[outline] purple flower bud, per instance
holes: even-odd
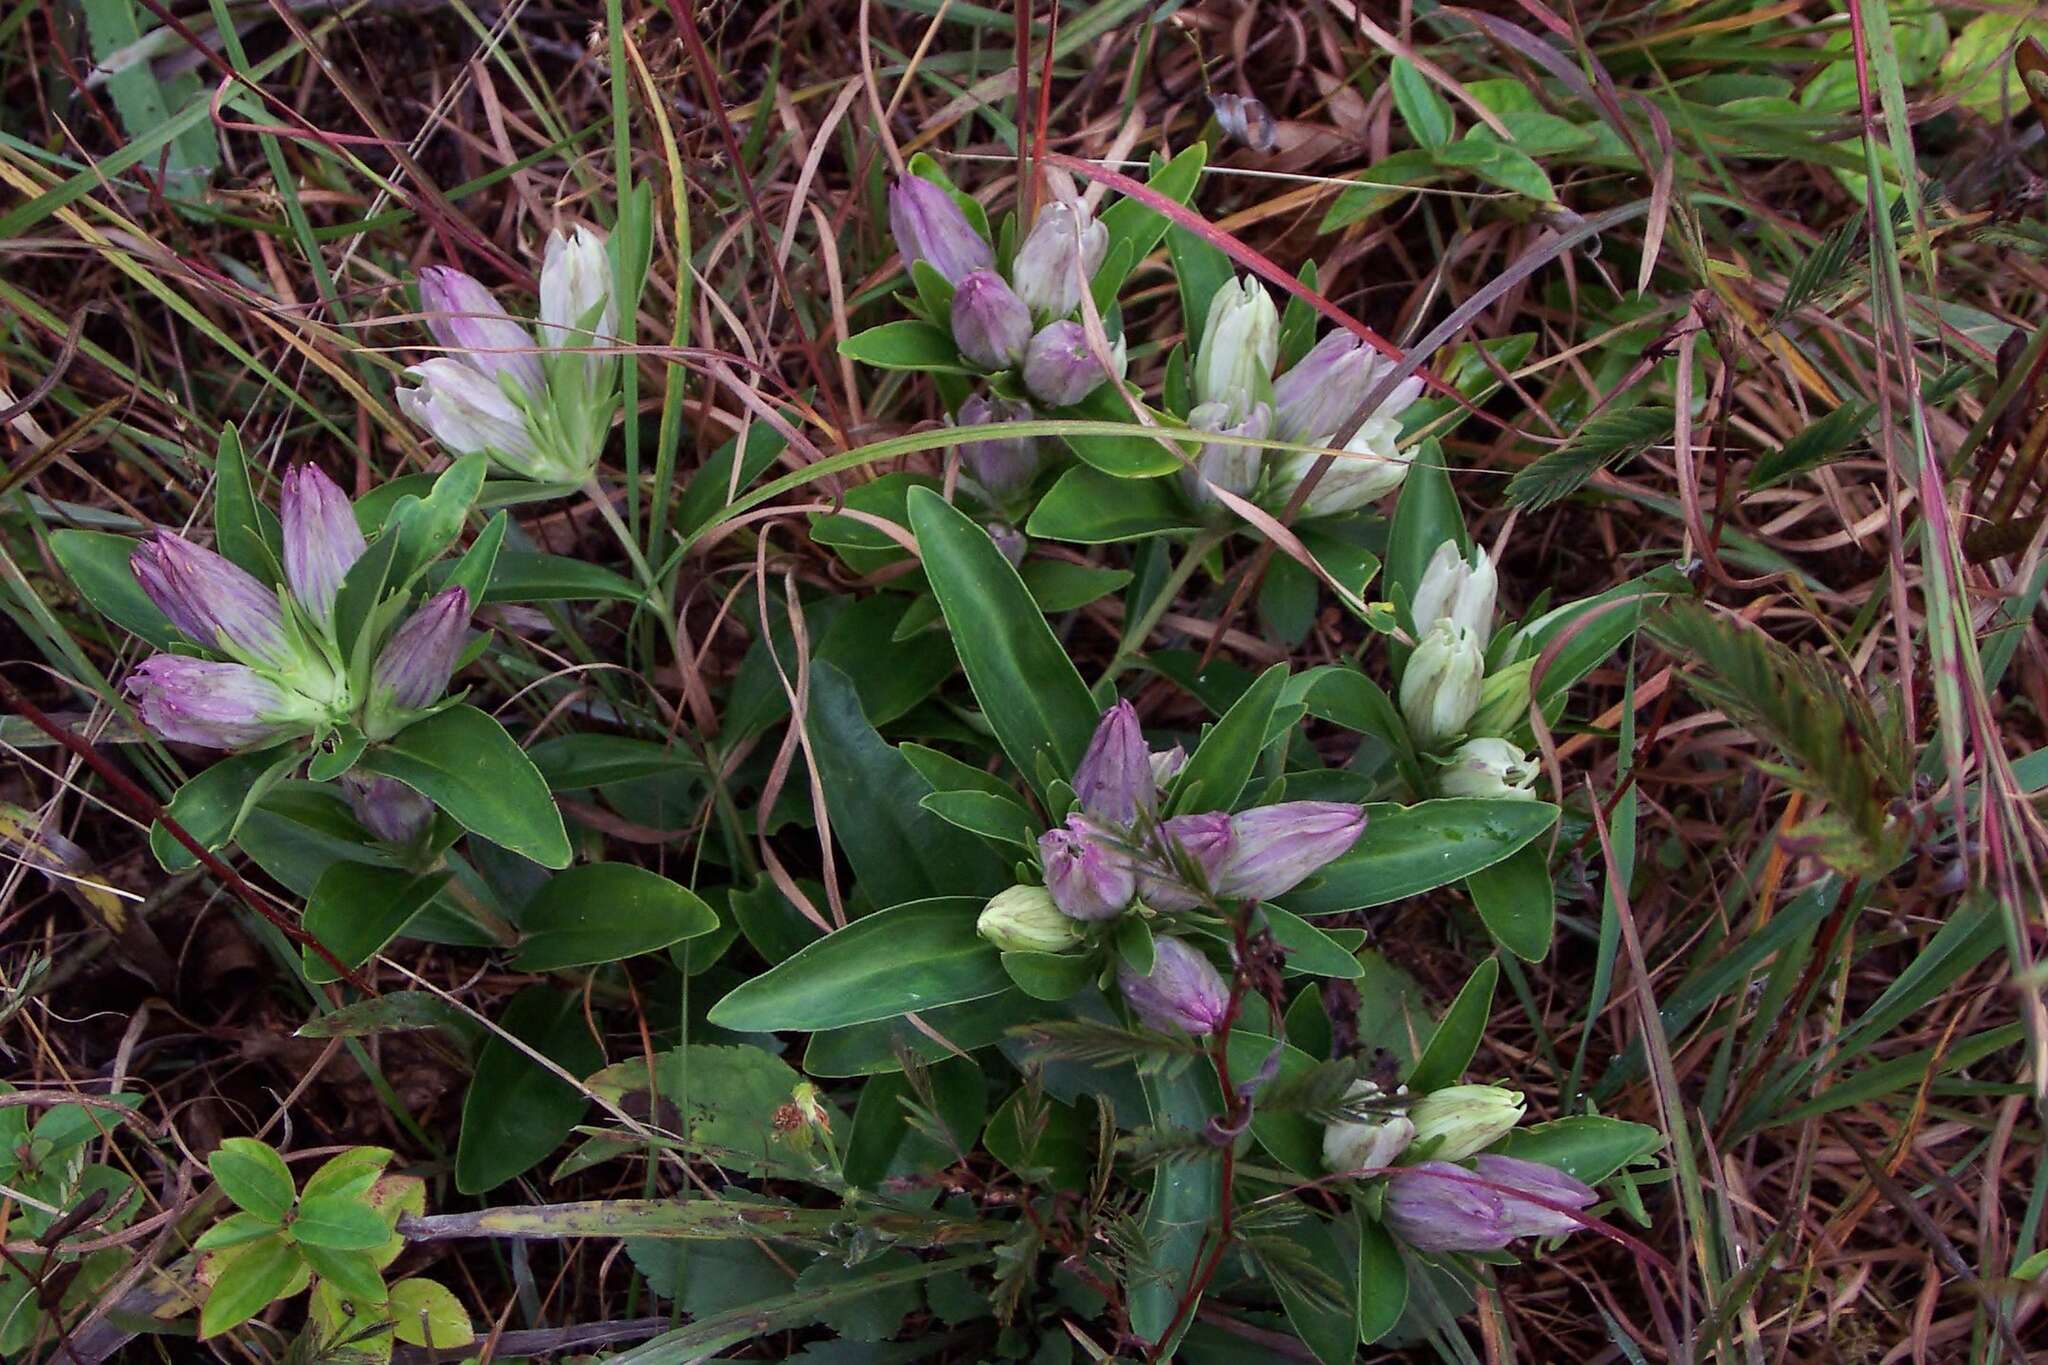
[[[1152,771],[1151,760],[1134,708],[1128,700],[1119,702],[1104,713],[1074,776],[1074,791],[1083,811],[1092,818],[1120,826],[1130,826],[1141,810],[1149,812],[1155,807],[1157,784]]]
[[[985,529],[1005,559],[1014,567],[1020,565],[1029,548],[1028,538],[1014,526],[1003,522],[991,522]]]
[[[1366,397],[1379,366],[1377,354],[1349,330],[1339,329],[1327,333],[1296,364],[1274,381],[1275,431],[1281,439],[1325,446]]]
[[[994,500],[1004,501],[1026,490],[1037,477],[1042,461],[1038,440],[1029,437],[964,441],[958,449],[969,476]],[[1034,415],[1029,403],[976,394],[962,402],[957,419],[961,426],[982,426],[1031,420]]]
[[[245,665],[160,654],[145,661],[124,679],[123,689],[147,727],[166,740],[231,750],[253,747],[276,740],[295,730],[309,731],[320,717],[312,702],[286,690]]]
[[[1139,869],[1139,897],[1149,908],[1164,912],[1186,911],[1204,903],[1215,887],[1233,846],[1231,817],[1221,811],[1173,817],[1161,823],[1154,835],[1155,851]]]
[[[1038,841],[1046,885],[1059,909],[1074,919],[1090,921],[1108,920],[1122,913],[1135,895],[1135,878],[1128,852],[1116,844],[1116,837],[1078,814],[1069,816],[1064,826],[1046,832]]]
[[[1181,471],[1184,486],[1190,498],[1198,507],[1216,504],[1215,488],[1243,497],[1251,497],[1259,485],[1266,453],[1259,447],[1233,441],[1215,440],[1205,443],[1192,466]],[[1189,413],[1190,429],[1257,440],[1269,436],[1273,419],[1272,407],[1262,401],[1252,404],[1247,414],[1234,425],[1229,425],[1232,404],[1224,402],[1201,403]]]
[[[1151,974],[1141,976],[1124,963],[1118,966],[1118,985],[1125,1002],[1144,1024],[1161,1031],[1180,1031],[1203,1037],[1220,1026],[1229,1008],[1230,985],[1203,954],[1176,938],[1162,937],[1154,941],[1154,964]]]
[[[372,739],[388,739],[413,718],[411,714],[434,704],[445,692],[464,643],[471,609],[468,591],[459,586],[446,589],[427,600],[396,630],[375,661],[362,729]]]
[[[366,543],[353,514],[349,498],[316,466],[301,464],[288,471],[283,481],[281,504],[284,570],[295,599],[323,626],[330,620],[335,596],[348,570],[365,551]]]
[[[504,633],[532,638],[544,637],[554,632],[554,623],[546,613],[531,607],[501,603],[484,606],[478,614],[489,626]]]
[[[993,269],[970,271],[957,285],[951,307],[952,334],[961,353],[973,363],[987,370],[1004,370],[1016,365],[1023,357],[1032,332],[1030,310]]]
[[[1388,1179],[1383,1215],[1387,1227],[1411,1247],[1429,1253],[1486,1251],[1502,1249],[1514,1238],[1501,1197],[1479,1183],[1473,1172],[1446,1161],[1428,1161],[1398,1171]]]
[[[1443,1161],[1426,1161],[1396,1173],[1389,1180],[1385,1205],[1386,1224],[1404,1241],[1424,1253],[1496,1251],[1518,1237],[1561,1235],[1583,1226],[1569,1211],[1583,1210],[1598,1198],[1594,1190],[1569,1175],[1539,1163],[1501,1156],[1482,1156],[1476,1173]]]
[[[1178,744],[1168,750],[1154,751],[1148,756],[1156,786],[1162,793],[1185,766],[1189,757],[1184,748]]]
[[[1225,899],[1269,899],[1281,895],[1351,848],[1365,828],[1366,817],[1362,806],[1337,802],[1297,801],[1254,809],[1231,816],[1232,847],[1216,877],[1214,890]]]
[[[1480,1177],[1515,1193],[1496,1192],[1503,1202],[1507,1222],[1513,1236],[1549,1236],[1577,1232],[1584,1224],[1570,1215],[1591,1205],[1599,1198],[1592,1188],[1565,1172],[1540,1162],[1493,1154],[1479,1156],[1475,1163]]]
[[[433,805],[411,788],[393,779],[381,776],[365,777],[350,772],[341,778],[342,788],[357,822],[380,840],[400,844],[410,844],[428,828],[435,814]]]
[[[501,374],[509,375],[520,388],[537,394],[545,384],[532,333],[503,309],[479,281],[464,272],[444,267],[424,267],[419,272],[419,289],[426,325],[437,342],[450,351],[455,359],[494,380]]]
[[[131,567],[142,589],[182,632],[204,647],[221,651],[252,665],[283,671],[291,669],[299,659],[295,639],[283,616],[276,592],[225,558],[168,532],[159,532],[139,544],[131,556]]]
[[[1100,267],[1108,246],[1107,226],[1097,222],[1083,205],[1058,202],[1043,209],[1016,254],[1012,272],[1017,292],[1035,318],[1048,320],[1067,316],[1079,305],[1082,289]]]
[[[957,286],[972,271],[994,269],[994,251],[975,229],[947,190],[914,174],[898,179],[891,188],[889,210],[891,229],[907,270],[914,261],[924,260],[949,282]]]
[[[1106,378],[1122,379],[1125,368],[1125,345],[1120,337],[1114,345],[1111,356],[1112,371],[1107,374],[1088,346],[1085,330],[1079,322],[1064,320],[1049,324],[1032,337],[1026,351],[1023,374],[1027,389],[1040,401],[1052,407],[1071,407],[1095,391]]]

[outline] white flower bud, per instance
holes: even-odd
[[[575,349],[608,345],[617,330],[617,307],[612,295],[612,266],[603,241],[587,227],[578,227],[570,237],[554,230],[547,241],[539,285],[541,341],[551,347]],[[586,368],[594,383],[607,357],[595,353],[586,357]],[[594,310],[599,310],[594,323],[585,321]]]
[[[1197,403],[1223,403],[1231,410],[1226,425],[1236,422],[1269,384],[1278,357],[1279,315],[1270,294],[1255,279],[1244,277],[1224,285],[1212,299],[1195,361],[1193,384]]]
[[[1442,617],[1420,642],[1407,663],[1400,685],[1399,704],[1415,745],[1422,751],[1434,750],[1462,733],[1479,705],[1484,672],[1484,656],[1471,630]]]
[[[1458,1162],[1487,1148],[1516,1126],[1525,1111],[1523,1094],[1493,1085],[1458,1085],[1431,1092],[1413,1105],[1409,1113],[1415,1129],[1414,1144],[1418,1149],[1439,1138],[1442,1144],[1427,1153],[1431,1159]]]
[[[1415,589],[1411,605],[1411,615],[1418,633],[1427,633],[1437,621],[1448,618],[1473,633],[1482,651],[1490,638],[1497,588],[1497,573],[1484,547],[1475,548],[1468,564],[1454,541],[1447,541],[1438,547]]]
[[[1521,749],[1504,739],[1484,737],[1468,740],[1454,751],[1439,778],[1439,790],[1443,796],[1535,800],[1533,786],[1540,769]]]
[[[1339,1173],[1382,1168],[1391,1165],[1407,1148],[1415,1136],[1415,1127],[1402,1107],[1366,1107],[1383,1096],[1383,1090],[1371,1080],[1359,1080],[1346,1091],[1345,1105],[1360,1107],[1367,1115],[1357,1120],[1344,1120],[1327,1125],[1323,1137],[1323,1158],[1326,1169]],[[1403,1087],[1395,1098],[1407,1094]]]
[[[1078,944],[1082,937],[1078,922],[1061,912],[1045,887],[1021,885],[1008,889],[989,900],[977,920],[977,933],[999,950],[1056,953]]]

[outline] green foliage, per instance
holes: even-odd
[[[1813,853],[1849,875],[1879,877],[1897,863],[1906,837],[1894,804],[1908,789],[1911,766],[1895,698],[1878,705],[1812,653],[1797,651],[1691,603],[1674,603],[1650,621],[1647,628],[1666,649],[1697,667],[1684,680],[1700,697],[1775,746],[1786,762],[1767,766],[1774,775],[1826,807],[1793,832]]]
[[[494,1348],[656,1361],[773,1351],[797,1360],[1452,1357],[1471,1336],[1633,1356],[1640,1329],[1550,1313],[1516,1288],[1557,1242],[1423,1254],[1401,1236],[1387,1179],[1333,1172],[1329,1129],[1473,1078],[1523,1091],[1532,1116],[1492,1147],[1596,1185],[1601,1231],[1568,1235],[1591,1300],[1640,1270],[1701,1338],[1783,1356],[1825,1285],[1753,1213],[1811,1214],[1812,1163],[1745,1164],[1776,1149],[1869,1151],[1882,1216],[1840,1229],[1848,1262],[1902,1227],[1937,1250],[1985,1344],[2015,1319],[2041,1199],[2001,1237],[1943,1224],[2012,1172],[1944,1148],[1938,1196],[1892,1175],[1894,1134],[2000,1133],[1994,1106],[2024,1098],[2033,917],[2040,754],[1996,762],[2032,725],[2023,668],[2041,575],[2013,541],[2028,528],[2041,404],[2026,119],[2048,105],[2029,15],[1948,7],[1607,13],[1585,34],[1538,6],[1423,9],[1393,44],[1316,18],[1284,81],[1226,68],[1217,35],[1137,0],[1039,12],[1022,68],[1009,12],[905,0],[867,29],[827,6],[794,23],[679,34],[687,92],[612,4],[577,81],[557,80],[547,44],[489,47],[478,76],[431,65],[468,31],[438,12],[407,30],[432,89],[487,91],[439,152],[400,98],[369,131],[324,11],[273,34],[225,3],[182,17],[237,75],[200,77],[128,0],[86,0],[84,63],[11,62],[7,240],[35,243],[1,285],[17,463],[0,484],[0,593],[28,692],[77,745],[3,719],[30,793],[4,838],[38,920],[0,1020],[86,1019],[9,1040],[26,1074],[136,1077],[137,1110],[2,1105],[0,1356],[41,1360],[84,1323],[90,1360],[165,1349],[125,1334],[200,1334],[223,1356],[373,1361]],[[320,635],[353,697],[318,726],[212,754],[150,732],[124,686],[142,651],[211,657],[144,593],[129,556],[152,525],[212,546],[269,589],[287,578],[278,477],[301,458],[353,479],[367,544]],[[622,352],[541,356],[555,399],[489,378],[526,419],[601,429],[588,483],[503,479],[392,395],[425,355],[482,356],[421,325],[418,262],[462,266],[518,320],[552,297],[541,239],[583,221],[604,234]],[[891,240],[895,175],[929,181],[1020,294],[1034,228],[1088,202],[1101,262],[1059,319],[1112,340],[1128,369],[1069,404],[961,357],[943,255]],[[1405,461],[1399,490],[1283,513],[1333,414],[1256,413],[1321,340],[1370,327],[1372,389],[1417,375],[1359,434]],[[1444,545],[1489,551],[1500,589],[1477,629],[1484,703],[1418,747],[1404,701],[1424,572]],[[479,604],[447,693],[383,729],[355,702],[402,620],[451,584]],[[1211,301],[1232,280],[1262,281],[1276,308],[1237,410],[1215,396]],[[1078,901],[1074,876],[1113,888],[1018,951],[978,931],[992,897]],[[1240,818],[1287,801],[1358,807],[1365,831],[1333,857],[1303,854],[1320,814],[1266,832]],[[102,1033],[103,973],[161,960],[132,1040]],[[1210,854],[1258,888],[1170,908]],[[367,778],[390,778],[418,825],[380,837]],[[1260,429],[1252,449],[1191,425],[1202,397]],[[1675,490],[1665,450],[1690,412],[1699,486]],[[207,1124],[268,1125],[190,1162],[178,1146]],[[1142,736],[1095,753],[1102,715],[1125,701]],[[618,422],[580,390],[628,371]],[[451,1178],[460,1211],[427,1217],[423,1180]],[[971,397],[1030,417],[974,430]],[[248,184],[199,193],[224,151]],[[888,108],[858,102],[874,57]],[[299,1156],[383,1132],[319,1167]],[[41,39],[33,5],[0,26]]]
[[[429,1331],[437,1342],[459,1346],[473,1337],[466,1314],[446,1288],[428,1280],[410,1280],[387,1289],[383,1272],[404,1245],[395,1228],[402,1211],[419,1211],[421,1185],[417,1179],[385,1174],[394,1153],[379,1147],[355,1147],[329,1159],[297,1187],[284,1157],[268,1144],[252,1138],[228,1138],[207,1159],[219,1189],[238,1208],[195,1238],[196,1278],[205,1290],[197,1327],[202,1338],[215,1337],[239,1327],[280,1298],[291,1297],[312,1286],[309,1330],[331,1335],[348,1321],[375,1323],[387,1310],[405,1315],[397,1325],[399,1339],[419,1343]],[[364,1331],[363,1344],[383,1333],[380,1358],[389,1355],[391,1322]]]
[[[1627,407],[1591,418],[1562,446],[1546,453],[1514,475],[1507,488],[1507,498],[1516,505],[1528,509],[1547,507],[1583,487],[1594,475],[1642,451],[1650,445],[1669,438],[1675,417],[1671,409],[1652,405]]]

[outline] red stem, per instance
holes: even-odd
[[[107,783],[145,823],[157,822],[219,880],[295,945],[310,949],[344,980],[368,997],[379,994],[367,981],[340,961],[318,940],[281,916],[230,866],[201,846],[180,824],[168,816],[163,806],[81,737],[50,718],[9,681],[0,676],[0,700],[89,767]]]

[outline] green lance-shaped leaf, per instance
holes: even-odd
[[[996,995],[1010,987],[997,950],[977,935],[974,924],[983,902],[975,897],[944,897],[905,904],[864,917],[807,946],[766,973],[740,985],[713,1006],[708,1016],[711,1023],[739,1032],[831,1029]]]
[[[1075,667],[1047,625],[1018,574],[981,528],[929,489],[912,489],[908,510],[927,574],[939,601],[970,684],[1002,746],[1022,775],[1042,791],[1047,770],[1056,778],[1070,778],[1094,731],[1099,710]]]
[[[387,743],[366,751],[360,766],[400,781],[423,794],[469,831],[553,869],[568,867],[571,854],[564,826],[547,785],[529,758],[496,720],[473,707],[456,705],[408,727]]]

